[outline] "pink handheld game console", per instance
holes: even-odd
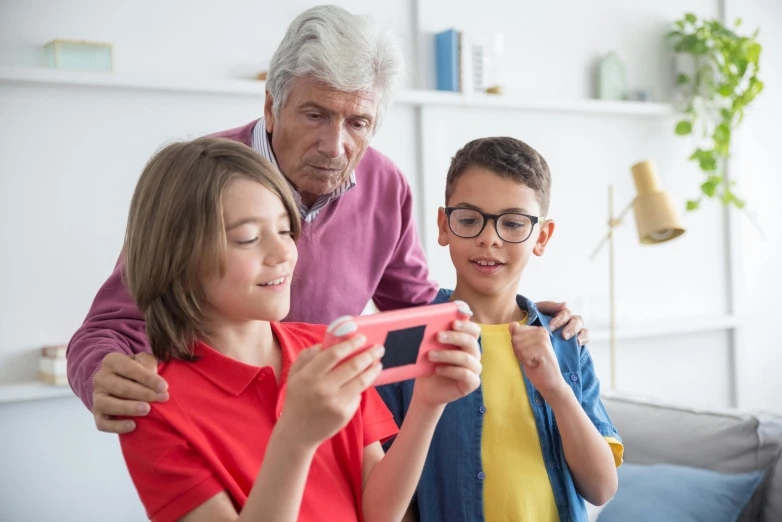
[[[385,346],[385,353],[381,360],[383,370],[372,385],[377,386],[433,374],[436,365],[428,359],[427,353],[433,349],[446,349],[446,345],[439,342],[437,336],[438,332],[452,330],[454,320],[468,320],[472,313],[468,305],[462,301],[411,308],[357,317],[344,316],[333,321],[327,330],[322,348],[327,349],[337,343],[362,333],[366,338],[365,344],[355,352],[356,354],[375,345]]]
[[[447,345],[439,342],[436,337],[439,332],[451,330],[455,320],[467,320],[473,315],[469,307],[463,300],[448,303],[411,308],[362,316],[344,316],[337,319],[328,327],[323,343],[323,349],[327,349],[335,344],[358,334],[363,334],[366,338],[364,345],[355,351],[349,358],[375,345],[384,345],[385,353],[381,360],[384,368],[372,386],[377,386],[433,374],[436,365],[428,359],[427,353],[433,349],[446,349]],[[286,387],[284,383],[279,393],[276,409],[277,417],[281,415],[286,393]]]

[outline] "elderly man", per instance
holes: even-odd
[[[263,118],[219,135],[247,144],[276,165],[290,182],[296,195],[303,223],[288,320],[324,324],[341,315],[359,315],[371,299],[380,311],[429,304],[437,293],[437,285],[429,279],[425,259],[412,219],[411,191],[402,173],[389,159],[369,146],[392,100],[404,69],[400,49],[390,32],[367,18],[355,16],[337,7],[323,6],[310,9],[294,19],[270,64]],[[146,340],[143,317],[127,293],[122,281],[123,259],[97,294],[86,320],[70,341],[68,352],[68,375],[72,388],[93,413],[99,430],[124,434],[136,428],[132,420],[114,420],[114,416],[140,416],[150,412],[150,402],[167,400],[167,384],[159,377]],[[552,327],[567,325],[562,334],[568,338],[578,333],[582,345],[587,340],[581,319],[556,303],[538,303],[540,310],[557,315]]]

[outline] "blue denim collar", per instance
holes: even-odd
[[[516,298],[517,303],[520,309],[526,312],[528,316],[528,324],[534,326],[541,326],[546,328],[550,333],[549,322],[551,318],[540,313],[535,304],[527,298],[521,295],[517,295]],[[435,298],[432,304],[442,304],[450,301],[454,290],[445,289],[441,288]]]

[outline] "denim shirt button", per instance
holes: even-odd
[[[482,405],[481,405],[479,409],[479,411],[482,415],[483,414],[486,412],[486,407]]]
[[[536,394],[535,397],[535,402],[537,406],[541,406],[542,403],[541,398],[539,394]]]
[[[574,372],[570,377],[571,381],[575,383],[576,382],[578,381],[578,377]]]
[[[483,472],[479,472],[477,476],[479,480],[484,480],[485,477],[485,473]]]

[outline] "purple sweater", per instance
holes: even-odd
[[[297,243],[299,257],[291,287],[291,309],[286,321],[326,324],[341,315],[359,315],[371,299],[381,311],[430,304],[437,292],[437,286],[429,277],[424,254],[413,223],[411,192],[406,179],[392,161],[370,147],[355,172],[357,184],[353,189],[329,203],[311,223],[302,222],[302,233]],[[143,316],[131,299],[122,282],[124,263],[120,260],[109,278],[100,289],[83,324],[70,340],[67,353],[69,384],[88,408],[92,407],[93,378],[104,356],[112,352],[131,354],[150,351],[146,336]],[[251,146],[251,130],[256,121],[245,126],[216,134]]]

